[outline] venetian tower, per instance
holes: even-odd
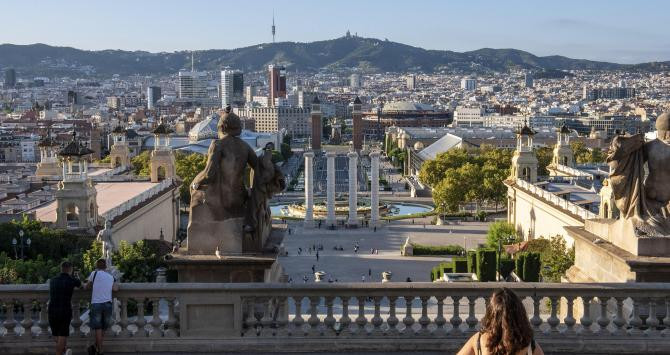
[[[73,133],[73,139],[58,153],[62,162],[62,173],[63,177],[62,181],[58,184],[58,188],[55,194],[57,203],[57,214],[56,227],[62,229],[75,229],[91,231],[98,225],[98,208],[96,199],[97,193],[92,181],[87,174],[88,166],[88,160],[93,151],[81,143],[76,137],[76,133]]]
[[[524,121],[524,125],[517,132],[517,145],[512,160],[512,164],[511,179],[521,179],[533,183],[537,182],[537,175],[538,161],[533,148],[533,137],[535,133]]]
[[[110,160],[112,168],[121,167],[125,170],[131,166],[130,154],[130,150],[126,138],[126,131],[122,126],[117,126],[112,132],[113,145],[110,150]]]
[[[153,132],[155,139],[153,152],[151,152],[150,163],[150,170],[151,182],[155,183],[167,178],[173,179],[176,178],[176,165],[174,155],[170,145],[170,135],[172,131],[165,123],[161,123],[155,128]]]
[[[553,150],[552,165],[555,166],[561,165],[569,167],[574,167],[574,155],[569,141],[570,135],[570,131],[564,123],[560,128],[557,133],[557,142]]]
[[[46,136],[42,138],[38,144],[40,155],[40,162],[38,163],[35,175],[40,178],[53,177],[60,177],[62,172],[60,166],[58,159],[58,150],[57,152],[58,145],[49,132]]]

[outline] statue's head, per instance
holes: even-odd
[[[224,110],[223,115],[219,121],[218,126],[218,134],[219,138],[223,138],[224,135],[229,135],[237,137],[241,134],[241,120],[236,114],[232,112],[230,105],[228,105]]]
[[[670,112],[666,112],[657,117],[656,123],[657,135],[659,140],[663,141],[670,144]]]

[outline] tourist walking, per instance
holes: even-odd
[[[312,267],[311,270],[312,268],[312,273],[315,273],[315,265],[312,265]]]
[[[316,260],[318,263],[319,259],[319,253],[317,250],[316,255]]]
[[[88,349],[89,355],[103,355],[103,333],[111,326],[113,306],[112,305],[112,291],[118,291],[118,285],[115,281],[114,277],[106,271],[107,266],[105,258],[96,260],[96,269],[89,276],[84,288],[92,290],[91,303],[89,315],[90,319],[89,324],[95,335],[95,345],[91,345]]]
[[[524,306],[520,298],[513,292],[505,287],[493,292],[481,323],[481,330],[470,337],[470,338],[457,355],[479,355],[486,354],[501,355],[505,354],[520,355],[543,355],[544,353],[540,346],[534,340],[533,332]]]
[[[71,301],[74,288],[81,287],[81,281],[76,277],[72,277],[73,266],[70,262],[65,261],[61,263],[61,270],[60,275],[49,280],[49,291],[48,320],[52,335],[56,342],[56,355],[69,355],[73,352],[67,348],[67,338],[69,335],[69,329],[72,317],[72,312]]]

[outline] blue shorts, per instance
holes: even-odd
[[[89,315],[89,325],[91,329],[100,329],[107,330],[112,324],[112,312],[113,308],[111,302],[107,302],[103,303],[95,303],[91,304]]]

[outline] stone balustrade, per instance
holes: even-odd
[[[579,178],[583,178],[591,180],[594,180],[594,174],[568,166],[561,164],[557,164],[556,163],[555,168],[560,171],[568,174],[573,177]]]
[[[479,328],[487,299],[494,289],[503,285],[514,289],[523,299],[536,338],[548,353],[609,354],[670,353],[670,284],[648,283],[636,284],[442,283],[385,283],[326,284],[189,284],[147,283],[123,284],[115,295],[115,322],[108,335],[108,352],[163,352],[186,351],[190,353],[252,350],[262,352],[375,350],[380,351],[446,351],[452,354]],[[43,353],[54,344],[49,335],[47,316],[48,285],[0,285],[0,353]],[[85,313],[89,291],[76,291],[73,300],[73,318],[70,344],[75,348],[91,344],[92,338]]]
[[[539,197],[541,197],[555,206],[563,209],[575,215],[584,220],[598,217],[598,215],[580,206],[558,196],[522,179],[516,179],[516,185]]]
[[[165,189],[172,185],[172,178],[166,178],[145,191],[127,201],[126,201],[100,215],[105,219],[110,221],[128,211],[137,206],[156,195]]]

